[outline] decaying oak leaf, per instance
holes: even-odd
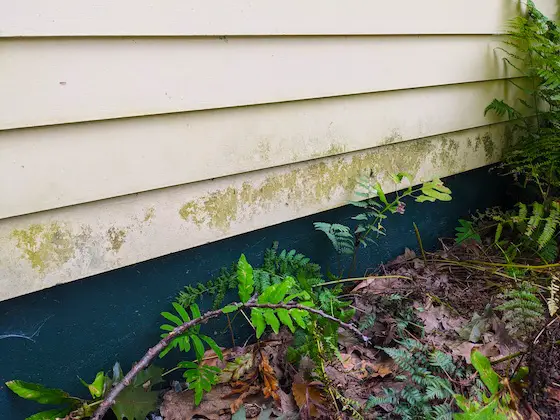
[[[248,396],[258,394],[261,390],[260,386],[250,386],[247,384],[243,384],[247,385],[237,389],[235,388],[233,389],[233,393],[240,393],[239,397],[233,402],[230,405],[230,409],[232,414],[236,413],[243,404]]]
[[[320,411],[324,404],[324,398],[319,387],[321,384],[318,382],[293,382],[292,389],[293,396],[300,410],[306,410],[311,417],[319,417]]]
[[[340,353],[342,366],[344,372],[349,374],[353,377],[357,379],[363,380],[367,378],[380,377],[384,377],[390,374],[394,373],[395,364],[391,361],[381,362],[372,362],[366,359],[362,359],[355,354]]]
[[[209,420],[221,420],[226,414],[229,415],[231,399],[228,398],[231,392],[231,388],[227,385],[218,384],[210,392],[206,394],[199,406],[194,406],[194,393],[190,390],[178,393],[173,391],[167,392],[164,396],[160,411],[163,417],[167,420],[182,420],[202,417]]]
[[[265,397],[271,397],[277,402],[281,401],[277,392],[279,388],[278,380],[274,371],[267,358],[263,357],[259,366],[259,369],[263,377],[264,382],[263,393]]]
[[[226,367],[222,370],[220,374],[218,379],[218,383],[226,383],[232,381],[238,381],[246,375],[253,367],[253,353],[248,353],[238,357],[232,362],[227,363]]]

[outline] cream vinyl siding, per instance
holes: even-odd
[[[390,190],[386,175],[398,169],[413,172],[417,183],[434,176],[450,175],[496,162],[510,135],[506,125],[493,117],[483,117],[483,108],[495,97],[513,97],[517,92],[509,82],[520,75],[504,66],[499,49],[507,19],[518,13],[517,3],[508,0],[348,1],[224,1],[220,0],[108,1],[19,0],[0,4],[0,197],[0,300],[12,297],[343,205],[352,195],[355,177],[372,169]],[[556,1],[544,0],[537,3],[554,14]]]

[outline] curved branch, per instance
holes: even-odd
[[[175,338],[185,332],[190,328],[203,323],[222,314],[222,309],[207,312],[200,317],[196,318],[177,327],[155,345],[147,351],[143,357],[136,363],[120,382],[114,385],[104,400],[99,406],[91,418],[91,420],[101,420],[114,403],[117,397],[126,387],[130,385],[136,376],[150,365],[154,358],[158,356],[171,342]],[[250,302],[244,304],[234,303],[234,305],[239,305],[238,309],[246,308],[293,309],[300,309],[320,316],[338,324],[342,327],[353,332],[366,342],[370,339],[363,335],[354,325],[344,322],[318,309],[312,308],[298,304],[261,304]]]

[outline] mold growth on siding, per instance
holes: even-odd
[[[127,232],[122,229],[118,229],[114,227],[110,227],[107,232],[107,237],[110,244],[107,250],[111,250],[115,252],[118,252],[124,243]]]
[[[26,259],[30,262],[32,267],[42,274],[48,271],[59,268],[74,256],[75,248],[70,231],[55,222],[48,224],[32,224],[26,229],[16,229],[12,232],[11,236],[17,240],[17,246],[22,252]]]
[[[153,207],[151,207],[147,209],[144,216],[143,221],[144,222],[146,223],[151,221],[155,216],[155,208]]]
[[[270,208],[280,197],[298,207],[311,203],[317,203],[327,199],[339,189],[351,194],[355,188],[357,179],[362,173],[386,174],[406,170],[415,174],[433,147],[433,143],[429,138],[398,144],[398,149],[392,146],[381,147],[372,151],[348,157],[339,157],[330,162],[317,162],[282,174],[270,176],[258,187],[246,182],[240,187],[230,187],[210,194],[197,200],[187,202],[179,210],[180,217],[186,221],[190,221],[201,228],[206,225],[212,228],[227,231],[233,222],[241,216],[248,217],[258,211]]]

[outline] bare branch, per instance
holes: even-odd
[[[91,420],[101,420],[114,403],[117,397],[125,388],[131,384],[134,379],[140,372],[148,367],[151,363],[171,342],[175,338],[186,332],[190,328],[206,322],[210,319],[217,317],[223,313],[221,309],[207,312],[200,317],[196,318],[177,327],[161,340],[153,347],[148,350],[138,363],[136,363],[120,382],[114,385],[104,400],[99,406],[91,418]],[[366,342],[370,339],[363,335],[354,325],[344,322],[318,309],[312,308],[302,305],[293,303],[289,304],[259,304],[251,301],[244,304],[236,303],[239,309],[245,308],[282,309],[300,309],[320,316],[338,324],[342,327],[353,332]]]

